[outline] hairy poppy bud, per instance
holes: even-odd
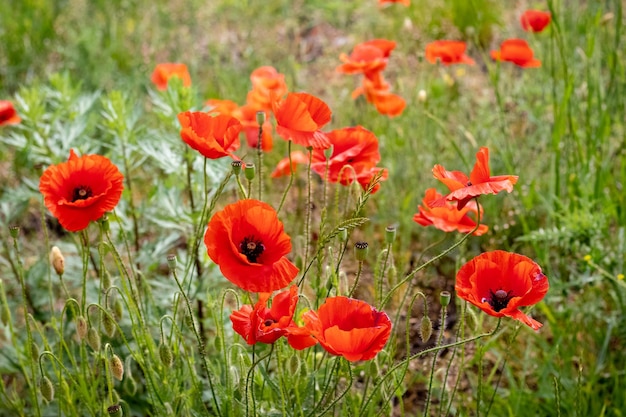
[[[88,325],[86,319],[82,316],[78,316],[76,320],[76,331],[78,336],[80,340],[84,339],[87,334],[88,330]]]
[[[100,351],[101,345],[101,340],[100,336],[98,332],[94,327],[90,327],[87,333],[87,335],[86,339],[89,346],[96,352]]]
[[[105,291],[112,286],[112,281],[110,273],[105,269],[104,270],[102,276],[102,287],[103,291]]]
[[[116,324],[114,320],[110,315],[111,314],[105,314],[103,313],[102,319],[102,323],[104,330],[106,334],[109,338],[113,338],[115,336],[116,330]]]
[[[124,371],[124,366],[121,360],[118,355],[114,354],[113,355],[109,360],[109,364],[113,377],[120,381],[123,379]]]
[[[368,250],[368,244],[369,243],[360,241],[360,242],[355,243],[355,256],[357,260],[357,261],[362,262],[366,259]]]
[[[58,275],[61,276],[63,275],[65,266],[65,261],[63,255],[61,251],[57,246],[52,246],[49,257],[50,263]]]
[[[116,298],[115,302],[113,304],[113,314],[115,318],[118,322],[123,319],[123,303],[120,298]]]
[[[174,359],[172,351],[168,344],[164,341],[162,341],[159,346],[158,348],[161,361],[166,368],[170,368],[173,364]]]
[[[244,173],[247,180],[252,181],[255,177],[255,167],[254,163],[247,163],[245,164]]]
[[[33,341],[31,344],[30,352],[32,357],[33,361],[37,361],[39,358],[39,348],[37,344]]]
[[[121,417],[123,416],[123,412],[122,408],[120,404],[116,404],[109,406],[107,409],[108,414],[112,417]]]
[[[420,338],[424,343],[428,341],[430,338],[432,334],[433,327],[432,322],[428,315],[424,315],[420,323],[420,327],[419,332]]]
[[[54,393],[55,393],[53,384],[52,383],[48,377],[44,375],[41,379],[39,383],[39,387],[41,394],[43,397],[47,402],[51,402],[54,398]]]

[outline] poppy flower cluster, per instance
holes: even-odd
[[[124,177],[115,165],[106,157],[99,155],[83,155],[79,157],[71,149],[68,161],[55,165],[49,166],[43,173],[40,179],[39,189],[44,198],[44,205],[67,231],[76,232],[87,228],[90,222],[98,220],[107,212],[112,211],[118,203],[122,194]]]
[[[536,304],[543,299],[549,288],[548,278],[542,273],[541,268],[531,259],[519,254],[497,250],[495,251],[482,253],[463,265],[458,272],[456,278],[455,291],[459,297],[473,304],[491,316],[500,317],[509,317],[520,321],[536,331],[543,325],[522,312],[519,308]]]
[[[476,218],[478,215],[478,208],[476,203],[472,201],[468,202],[461,210],[457,209],[456,204],[447,200],[445,204],[439,205],[444,196],[439,194],[435,188],[426,189],[426,194],[422,201],[422,205],[418,206],[418,212],[414,215],[413,220],[417,223],[423,226],[432,226],[446,232],[457,231],[463,233],[469,233],[473,231],[473,235],[480,236],[488,231],[488,226],[481,224],[476,229],[476,221],[469,216],[471,212]],[[482,219],[483,210],[480,207],[480,218]]]
[[[492,50],[490,53],[491,58],[496,61],[505,61],[510,62],[522,68],[535,68],[541,66],[541,61],[535,58],[533,51],[525,40],[516,38],[504,40],[501,44],[499,50]],[[527,10],[520,16],[520,23],[523,30],[536,33],[541,32],[548,26],[551,20],[551,13],[537,10]]]
[[[167,90],[169,80],[175,77],[181,79],[183,86],[187,87],[191,86],[191,78],[187,66],[182,63],[158,63],[156,66],[151,76],[151,80],[157,89],[161,91]]]
[[[390,55],[397,44],[393,41],[382,39],[375,39],[356,45],[350,55],[343,53],[339,57],[343,63],[336,68],[336,72],[347,74],[363,74],[362,84],[351,93],[354,100],[362,94],[368,102],[373,104],[379,113],[392,117],[400,115],[406,106],[405,100],[396,94],[391,93],[390,84],[384,79],[382,72],[386,67]]]
[[[0,126],[4,125],[8,125],[17,124],[21,121],[21,119],[14,106],[12,102],[5,100],[0,100]]]
[[[340,183],[345,186],[357,181],[365,189],[382,168],[376,166],[380,160],[379,145],[378,140],[372,132],[360,126],[332,130],[327,135],[332,146],[332,153],[328,161],[323,150],[315,150],[312,154],[311,169],[325,179],[332,183]],[[380,179],[386,179],[387,173],[386,169]],[[379,187],[378,183],[372,192],[376,192]]]

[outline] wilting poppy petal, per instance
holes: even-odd
[[[541,32],[547,27],[551,20],[551,16],[550,12],[545,12],[537,10],[527,10],[520,16],[520,21],[522,28],[526,31],[537,32],[535,33]]]
[[[21,121],[21,119],[14,107],[12,102],[4,100],[0,100],[0,126],[4,125],[17,124]]]
[[[285,100],[273,102],[273,110],[277,124],[276,129],[279,135],[286,140],[291,140],[295,143],[316,149],[326,149],[331,145],[326,135],[319,130],[331,120],[331,110],[323,101],[307,93],[289,93]]]
[[[227,156],[232,156],[232,152],[239,148],[239,134],[242,129],[241,123],[234,117],[220,114],[216,116],[211,116],[207,113],[201,112],[192,112],[188,111],[179,114],[178,119],[182,128],[180,133],[183,141],[209,159],[215,159]]]
[[[434,64],[438,61],[445,65],[462,64],[474,65],[475,64],[474,60],[469,57],[465,54],[466,47],[466,43],[461,41],[443,40],[437,40],[426,45],[425,57],[429,62]]]
[[[388,340],[391,332],[392,324],[386,313],[375,309],[364,301],[341,296],[327,298],[317,311],[309,311],[304,314],[305,325],[325,350],[331,354],[345,357],[348,361],[368,360],[374,358],[379,351],[384,347]]]
[[[177,77],[182,80],[183,86],[188,87],[191,85],[191,79],[186,65],[181,63],[160,63],[155,68],[151,76],[151,80],[157,89],[163,91],[167,89],[169,80],[173,77]]]
[[[44,204],[53,215],[66,230],[74,232],[86,229],[90,222],[100,219],[105,212],[112,211],[120,200],[123,189],[123,175],[118,169],[108,158],[98,155],[84,155],[78,158],[72,149],[68,161],[48,167],[41,176],[39,188],[44,197]]]
[[[455,289],[458,296],[482,309],[485,313],[497,317],[506,316],[521,321],[535,330],[539,329],[542,325],[519,310],[519,307],[534,305],[543,299],[549,288],[547,277],[543,274],[540,267],[528,257],[514,253],[497,250],[483,253],[474,258],[461,267],[457,274]]]
[[[462,233],[469,233],[476,228],[476,223],[468,214],[473,213],[475,217],[478,211],[477,206],[474,202],[470,202],[460,210],[457,209],[456,204],[447,201],[443,206],[437,206],[438,202],[444,197],[433,188],[427,190],[421,205],[418,208],[418,212],[414,215],[413,220],[419,224],[425,226],[433,226],[445,232],[458,231]],[[489,227],[481,223],[473,234],[479,236],[487,232]],[[481,209],[481,218],[482,216],[482,207]]]
[[[502,42],[499,51],[491,51],[491,58],[497,61],[506,61],[511,62],[520,67],[527,68],[540,67],[542,62],[533,57],[533,52],[526,41],[521,39],[509,39]]]
[[[285,257],[291,250],[291,239],[284,231],[284,227],[273,208],[264,202],[248,199],[227,206],[211,218],[204,238],[209,257],[218,265],[225,278],[244,290],[254,292],[271,292],[285,287],[294,279],[299,269]]]

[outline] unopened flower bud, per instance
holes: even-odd
[[[240,160],[235,160],[231,162],[231,166],[234,174],[237,176],[241,171],[242,165],[242,161]]]
[[[124,388],[126,392],[127,393],[131,396],[135,395],[137,391],[137,384],[135,380],[131,377],[128,374],[127,376],[124,380]]]
[[[124,366],[121,360],[118,355],[114,354],[113,355],[110,359],[109,364],[110,370],[111,368],[111,373],[115,379],[116,378],[119,382],[123,379],[124,371]]]
[[[41,379],[39,383],[39,387],[41,394],[43,397],[47,402],[51,402],[54,398],[54,393],[55,393],[53,384],[52,383],[48,377],[44,375]]]
[[[30,346],[31,346],[30,351],[33,361],[37,361],[39,358],[39,348],[37,344],[33,341]]]
[[[368,251],[368,243],[366,242],[360,241],[356,243],[355,244],[355,256],[357,261],[362,262],[366,259]]]
[[[255,167],[254,163],[247,163],[246,165],[245,163],[244,173],[247,180],[252,181],[255,177]]]
[[[102,279],[102,290],[105,291],[112,286],[112,281],[110,273],[105,269],[103,270]]]
[[[98,332],[94,327],[90,327],[87,333],[87,335],[86,339],[88,344],[95,352],[99,352],[101,347],[101,340],[100,336]]]
[[[18,236],[20,231],[20,227],[18,226],[9,226],[10,236],[14,239],[16,239]]]
[[[442,307],[446,307],[449,305],[450,301],[451,295],[449,291],[443,291],[441,292],[440,293],[440,303]]]
[[[82,316],[78,316],[76,320],[76,331],[78,336],[80,340],[84,339],[87,335],[88,331],[88,325],[86,319]]]
[[[111,314],[105,314],[103,313],[102,319],[102,323],[104,330],[106,334],[109,338],[113,338],[115,336],[116,330],[116,324],[114,320],[110,315]]]
[[[385,232],[385,240],[388,245],[392,244],[395,241],[397,228],[395,226],[391,225],[386,227]]]
[[[107,409],[109,416],[114,417],[121,417],[123,416],[123,412],[122,408],[120,404],[116,404],[109,406]]]
[[[166,368],[170,368],[173,364],[173,354],[171,349],[168,344],[164,341],[162,341],[159,346],[158,348],[161,361]]]
[[[420,338],[424,343],[428,341],[430,338],[432,334],[433,327],[432,322],[428,315],[424,315],[420,323],[419,334]]]
[[[49,256],[50,263],[58,275],[61,276],[63,275],[65,266],[65,261],[63,255],[61,251],[57,246],[52,246]]]
[[[420,89],[418,93],[418,97],[417,97],[419,102],[424,103],[427,101],[427,93],[424,89]]]
[[[123,319],[123,303],[120,298],[116,298],[115,302],[113,304],[113,314],[115,318],[118,322]]]

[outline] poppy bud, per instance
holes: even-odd
[[[440,303],[442,307],[446,307],[449,305],[450,301],[451,295],[449,291],[443,291],[441,292],[440,293]]]
[[[124,381],[124,388],[126,392],[127,393],[131,396],[135,395],[137,391],[137,384],[134,378],[130,377],[128,374]]]
[[[56,246],[52,246],[49,257],[50,263],[54,269],[56,273],[60,276],[62,276],[64,272],[65,263],[63,255],[59,248]]]
[[[257,111],[256,114],[256,120],[258,125],[262,127],[265,122],[266,119],[266,115],[264,111]]]
[[[240,160],[235,160],[231,162],[231,166],[234,174],[237,176],[241,171],[242,165],[242,161]]]
[[[102,323],[104,330],[106,334],[109,338],[113,338],[115,336],[116,330],[116,324],[112,317],[108,314],[103,314],[102,319]]]
[[[109,364],[113,377],[120,381],[123,379],[124,371],[124,366],[121,360],[118,355],[114,354],[113,355],[109,360]]]
[[[388,245],[392,244],[395,241],[397,228],[395,226],[391,225],[392,226],[387,226],[385,230],[385,240]]]
[[[254,179],[255,175],[255,167],[254,163],[247,163],[246,165],[245,163],[244,173],[247,180],[251,181]]]
[[[102,287],[103,291],[105,291],[112,286],[112,281],[110,273],[105,269],[104,270],[101,278],[102,280]]]
[[[51,402],[54,398],[54,387],[52,383],[48,377],[44,375],[41,379],[39,383],[39,387],[41,394],[43,397],[47,402]]]
[[[16,239],[18,236],[20,231],[20,227],[18,226],[9,226],[10,236],[14,239]]]
[[[421,89],[418,93],[418,101],[422,103],[425,103],[427,100],[427,93],[425,90]]]
[[[121,417],[123,416],[123,412],[122,408],[120,404],[116,404],[109,406],[107,409],[108,414],[112,417]]]
[[[78,336],[80,340],[84,339],[87,334],[88,330],[88,325],[86,319],[82,316],[78,316],[76,320],[76,331]]]
[[[100,336],[98,332],[94,327],[90,327],[87,333],[87,337],[86,337],[88,345],[96,352],[99,352],[101,347],[101,341]]]
[[[171,368],[172,365],[174,360],[172,351],[168,344],[164,341],[162,341],[159,346],[158,348],[161,361],[166,368]]]
[[[369,243],[360,241],[356,243],[355,244],[355,256],[357,261],[362,262],[366,259],[368,250],[368,244]]]
[[[113,305],[113,314],[115,318],[118,322],[123,319],[123,303],[120,298],[116,298],[116,299]]]
[[[11,316],[3,284],[3,282],[0,278],[0,309],[1,307],[0,316],[0,320],[5,327],[9,322],[11,320]]]
[[[424,315],[420,323],[420,327],[419,332],[420,338],[424,343],[428,341],[430,338],[432,334],[433,327],[432,322],[428,315]]]
[[[176,255],[171,254],[167,256],[168,267],[169,265],[170,270],[174,271],[176,269],[177,263],[177,259]]]
[[[33,361],[37,361],[39,358],[39,349],[36,343],[33,341],[30,346],[31,346],[31,350],[30,351]]]

